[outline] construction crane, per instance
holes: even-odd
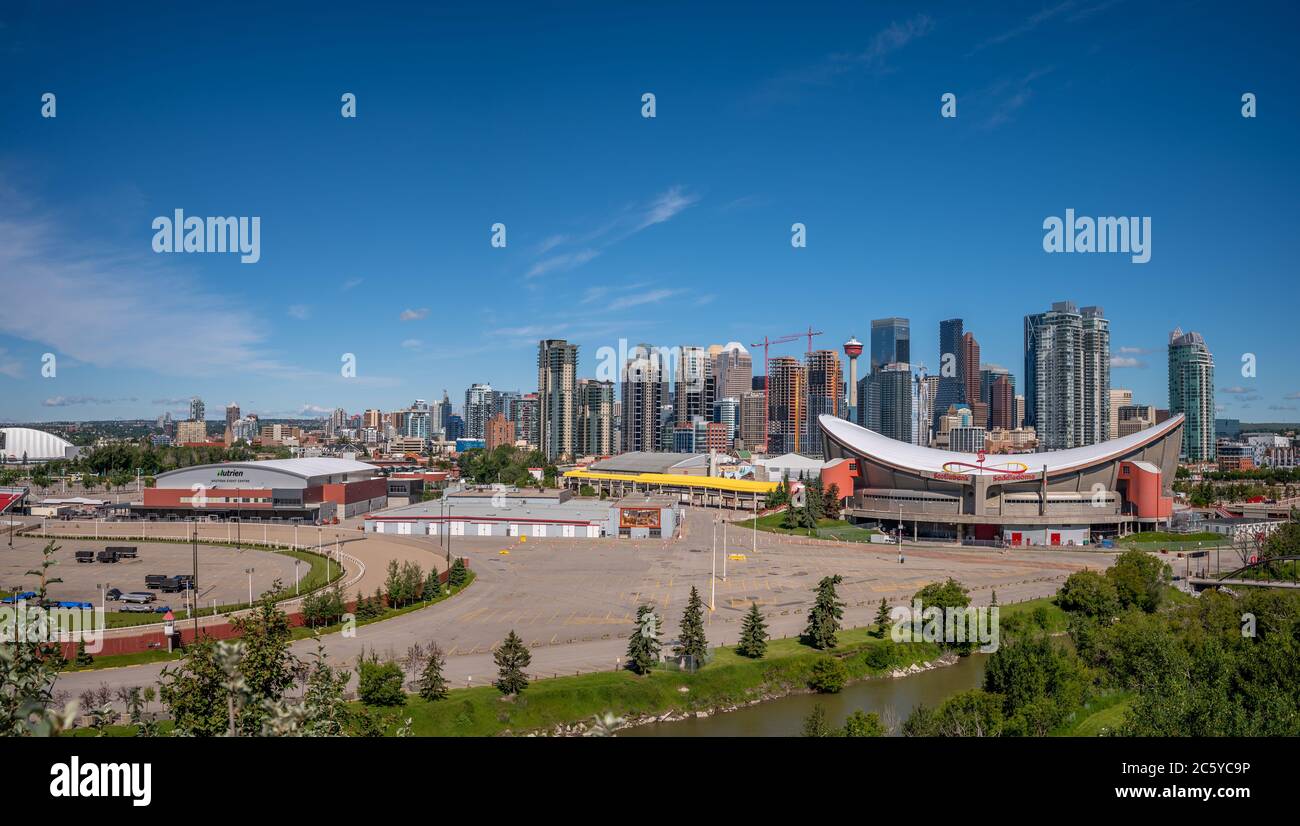
[[[769,339],[766,335],[761,342],[757,342],[749,345],[754,348],[762,346],[764,354],[764,415],[763,448],[764,452],[768,451],[769,432],[770,398],[769,347],[773,345],[788,343],[796,341],[806,336],[808,340],[808,353],[812,353],[812,336],[822,335],[822,331],[814,331],[810,325],[806,332],[781,336],[775,339]]]

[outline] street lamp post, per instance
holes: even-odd
[[[717,519],[716,514],[713,523],[712,546],[712,569],[711,576],[710,611],[715,611],[716,577],[717,525]]]
[[[295,596],[300,596],[299,577],[299,568],[302,560],[295,559],[294,563],[295,567]]]
[[[248,576],[249,605],[252,606],[253,602],[253,594],[252,575],[255,569],[253,567],[245,568],[245,572]]]

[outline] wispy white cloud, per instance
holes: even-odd
[[[607,249],[648,228],[668,221],[699,201],[701,197],[676,184],[643,204],[632,204],[588,234],[575,238],[564,235],[553,235],[539,246],[537,255],[543,255],[571,244],[574,249],[547,256],[535,262],[526,272],[525,279],[533,279],[548,273],[569,271],[582,266],[597,258]]]
[[[299,320],[307,320],[311,314],[310,308],[306,305],[300,304],[293,304],[288,307],[287,312],[290,317]]]
[[[364,279],[360,278],[350,278],[343,282],[341,286],[341,290],[348,291],[358,286],[363,283]]]
[[[270,358],[262,349],[266,327],[254,315],[207,288],[186,269],[147,253],[122,252],[98,246],[94,251],[80,248],[54,219],[0,212],[0,270],[7,293],[0,305],[0,332],[35,343],[94,367],[140,369],[173,375],[229,374],[231,370],[264,375],[298,375],[301,371]]]
[[[553,256],[537,262],[526,273],[526,278],[533,278],[550,272],[571,270],[592,260],[600,254],[599,250],[591,249],[585,249]]]
[[[21,364],[17,358],[9,354],[5,348],[0,348],[0,375],[4,375],[16,379],[21,379],[23,373]]]
[[[855,72],[870,72],[877,75],[889,74],[892,70],[887,59],[914,41],[930,33],[935,25],[929,15],[919,14],[902,22],[894,22],[874,34],[863,49],[856,52],[831,54],[816,63],[781,74],[766,82],[751,99],[751,103],[775,103],[797,100],[807,89],[829,85],[839,77]]]
[[[42,400],[42,406],[49,407],[64,407],[90,405],[100,405],[120,403],[131,403],[138,400],[134,398],[107,398],[83,395],[84,396],[56,396]]]
[[[401,312],[399,317],[402,322],[424,319],[430,312],[429,308],[423,308],[415,309],[407,308]]]
[[[1047,7],[1036,12],[1014,27],[979,43],[967,53],[968,57],[990,47],[999,45],[1008,41],[1032,32],[1045,23],[1075,9],[1077,4],[1072,0],[1066,0],[1056,5]]]
[[[653,290],[631,292],[613,300],[606,306],[609,310],[613,311],[650,304],[656,304],[686,291],[682,289],[675,289],[661,288]]]
[[[408,349],[420,349],[423,345],[423,341],[415,338],[409,338],[401,341],[401,347]]]
[[[1110,366],[1114,369],[1135,368],[1147,368],[1147,362],[1129,356],[1124,356],[1112,355],[1110,362]]]

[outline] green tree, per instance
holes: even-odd
[[[742,622],[742,633],[736,651],[743,656],[756,659],[764,657],[767,647],[767,641],[769,637],[765,620],[756,603],[751,601],[751,607]]]
[[[363,655],[358,658],[357,668],[358,680],[358,697],[364,704],[372,706],[396,706],[405,704],[406,698],[403,688],[404,676],[401,668],[397,663],[390,661],[380,662],[377,654],[372,651],[369,659]]]
[[[681,620],[678,643],[674,648],[674,653],[679,657],[690,657],[696,667],[703,665],[707,651],[707,641],[704,628],[702,600],[695,586],[692,586]]]
[[[841,626],[844,604],[839,601],[836,586],[843,581],[841,575],[835,575],[822,578],[818,584],[814,603],[809,612],[807,625],[802,635],[803,643],[824,650],[835,647],[837,643],[837,633]]]
[[[636,618],[636,626],[629,637],[627,652],[628,667],[638,674],[644,675],[658,662],[660,653],[659,638],[660,634],[659,621],[650,605],[644,604],[638,607]]]
[[[812,712],[804,720],[802,731],[803,737],[828,737],[833,736],[834,732],[828,723],[825,708],[819,703],[814,705]]]
[[[1076,613],[1091,618],[1111,619],[1120,612],[1120,603],[1117,589],[1113,581],[1099,573],[1088,570],[1074,572],[1067,578],[1058,592],[1056,602],[1061,609],[1069,613]]]
[[[955,626],[963,621],[964,611],[970,604],[969,591],[955,579],[949,578],[942,583],[934,582],[926,585],[914,595],[914,601],[919,600],[924,611],[933,608],[939,608],[941,641],[944,646],[952,649],[963,655],[969,654],[973,647],[972,641],[968,638],[961,642],[955,642],[959,635]],[[948,609],[955,609],[960,612],[951,616]]]
[[[217,641],[207,636],[202,636],[187,648],[185,658],[176,667],[166,667],[161,671],[159,693],[160,699],[168,711],[177,732],[193,736],[219,736],[232,728],[233,704],[227,684],[226,675],[217,658]]]
[[[847,681],[848,676],[846,666],[837,658],[828,656],[819,658],[813,665],[808,683],[810,688],[819,693],[838,693],[843,687]]]
[[[239,635],[242,646],[238,669],[250,699],[239,722],[240,731],[249,736],[258,734],[266,717],[267,706],[281,700],[286,690],[295,683],[296,675],[302,664],[288,649],[293,636],[288,618],[275,604],[274,595],[281,590],[281,584],[277,579],[268,592],[264,593],[250,613],[232,618],[231,624]]]
[[[503,694],[516,695],[522,692],[530,683],[524,670],[531,662],[531,653],[512,629],[506,638],[494,653],[494,660],[498,668],[498,677],[494,684]]]
[[[860,710],[856,710],[847,717],[841,734],[846,737],[886,737],[887,731],[876,712],[866,713]]]
[[[466,583],[468,576],[468,572],[464,564],[463,559],[458,557],[453,562],[449,572],[449,583],[452,589],[456,589],[460,588]]]
[[[873,623],[875,627],[871,633],[878,638],[884,638],[892,625],[890,611],[887,600],[882,597]]]
[[[1157,557],[1144,551],[1133,549],[1120,554],[1113,565],[1106,571],[1106,576],[1115,587],[1121,608],[1136,607],[1147,613],[1153,613],[1161,603],[1165,587],[1169,586],[1171,574],[1169,566]]]
[[[1002,732],[1003,718],[1001,698],[980,689],[975,689],[957,694],[947,700],[933,711],[922,706],[917,707],[903,724],[903,733],[907,736],[942,737],[996,737]]]
[[[304,688],[302,703],[303,714],[302,731],[309,736],[340,736],[344,733],[349,717],[345,694],[349,676],[345,669],[329,667],[323,645],[317,638],[317,646]]]
[[[826,489],[823,501],[823,511],[826,518],[838,520],[842,518],[842,509],[841,492],[836,483],[833,483]]]
[[[443,675],[443,669],[445,665],[445,656],[436,642],[431,644],[429,655],[419,681],[418,689],[421,697],[428,701],[444,700],[448,694],[448,687],[447,682]]]
[[[94,660],[93,656],[87,651],[84,639],[78,640],[74,662],[79,667],[87,667],[93,664]]]

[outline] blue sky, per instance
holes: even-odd
[[[222,5],[220,13],[176,4],[126,10],[101,4],[8,3],[0,19],[0,420],[46,420],[156,416],[198,393],[215,410],[231,400],[265,416],[395,407],[448,390],[458,404],[471,381],[532,391],[538,337],[565,337],[581,345],[580,373],[594,376],[597,349],[625,339],[665,345],[751,342],[816,326],[822,347],[868,336],[871,317],[910,317],[914,359],[936,369],[939,319],[962,316],[989,360],[1022,373],[1022,317],[1060,299],[1103,306],[1112,323],[1113,384],[1158,407],[1166,404],[1165,344],[1174,325],[1202,332],[1216,358],[1221,414],[1256,421],[1299,420],[1293,209],[1297,188],[1296,12],[1284,4],[1140,3],[1133,0],[1039,0],[976,10],[973,4],[654,4],[644,11],[607,3],[334,7],[331,3]],[[1124,255],[1046,255],[1041,222],[1070,208],[1089,216],[1151,216],[1152,261],[1137,266]],[[152,220],[179,208],[194,216],[260,216],[261,261],[242,265],[235,254],[154,254]],[[939,118],[941,94],[957,94],[958,118]],[[1258,118],[1241,118],[1242,93],[1258,95]],[[358,118],[340,117],[342,93],[356,93]],[[807,248],[790,247],[791,223],[807,225]],[[57,118],[40,117],[42,93],[57,94]],[[490,226],[506,223],[508,247],[492,248]],[[641,118],[642,93],[656,94],[657,118]],[[356,354],[357,377],[339,376],[340,357]],[[41,377],[41,355],[57,355],[57,376]],[[1256,357],[1256,377],[1239,375],[1245,353]]]

